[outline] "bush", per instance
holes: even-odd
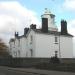
[[[51,57],[50,59],[50,63],[60,63],[60,62],[59,58],[55,57]]]

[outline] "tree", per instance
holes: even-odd
[[[2,39],[0,39],[0,56],[5,56],[9,55],[8,52],[8,46],[4,43]]]

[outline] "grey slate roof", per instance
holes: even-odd
[[[46,33],[42,32],[41,29],[33,29],[34,32],[41,34],[50,35],[54,35],[61,36],[61,34],[62,36],[61,32],[53,31],[49,31]],[[63,35],[64,36],[68,37],[72,37],[74,36],[68,33]],[[19,39],[23,37],[26,37],[26,35],[20,35],[22,36],[18,36],[17,39]],[[16,40],[12,38],[11,40],[10,38],[10,42],[14,42]],[[30,29],[29,28],[29,30],[30,30]]]
[[[50,34],[56,35],[60,35],[61,36],[62,35],[61,32],[53,31],[49,31],[46,33],[42,32],[41,29],[33,29],[34,31],[38,33],[43,34],[52,35]],[[74,36],[68,33],[63,35],[63,36],[67,36],[72,37]]]
[[[46,33],[42,32],[41,29],[33,29],[33,31],[40,34],[53,35],[57,35],[61,36],[61,34],[62,36],[61,32],[53,31],[49,31]],[[68,33],[63,35],[64,36],[68,37],[72,37],[74,36]],[[18,36],[18,40],[19,39],[23,37],[26,37],[26,35],[21,35],[23,36]]]

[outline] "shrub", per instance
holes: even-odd
[[[51,57],[50,59],[50,63],[60,63],[60,62],[59,58],[55,57]]]

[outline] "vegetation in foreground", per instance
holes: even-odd
[[[5,57],[9,55],[8,50],[9,49],[7,45],[5,44],[1,38],[0,39],[0,57]]]

